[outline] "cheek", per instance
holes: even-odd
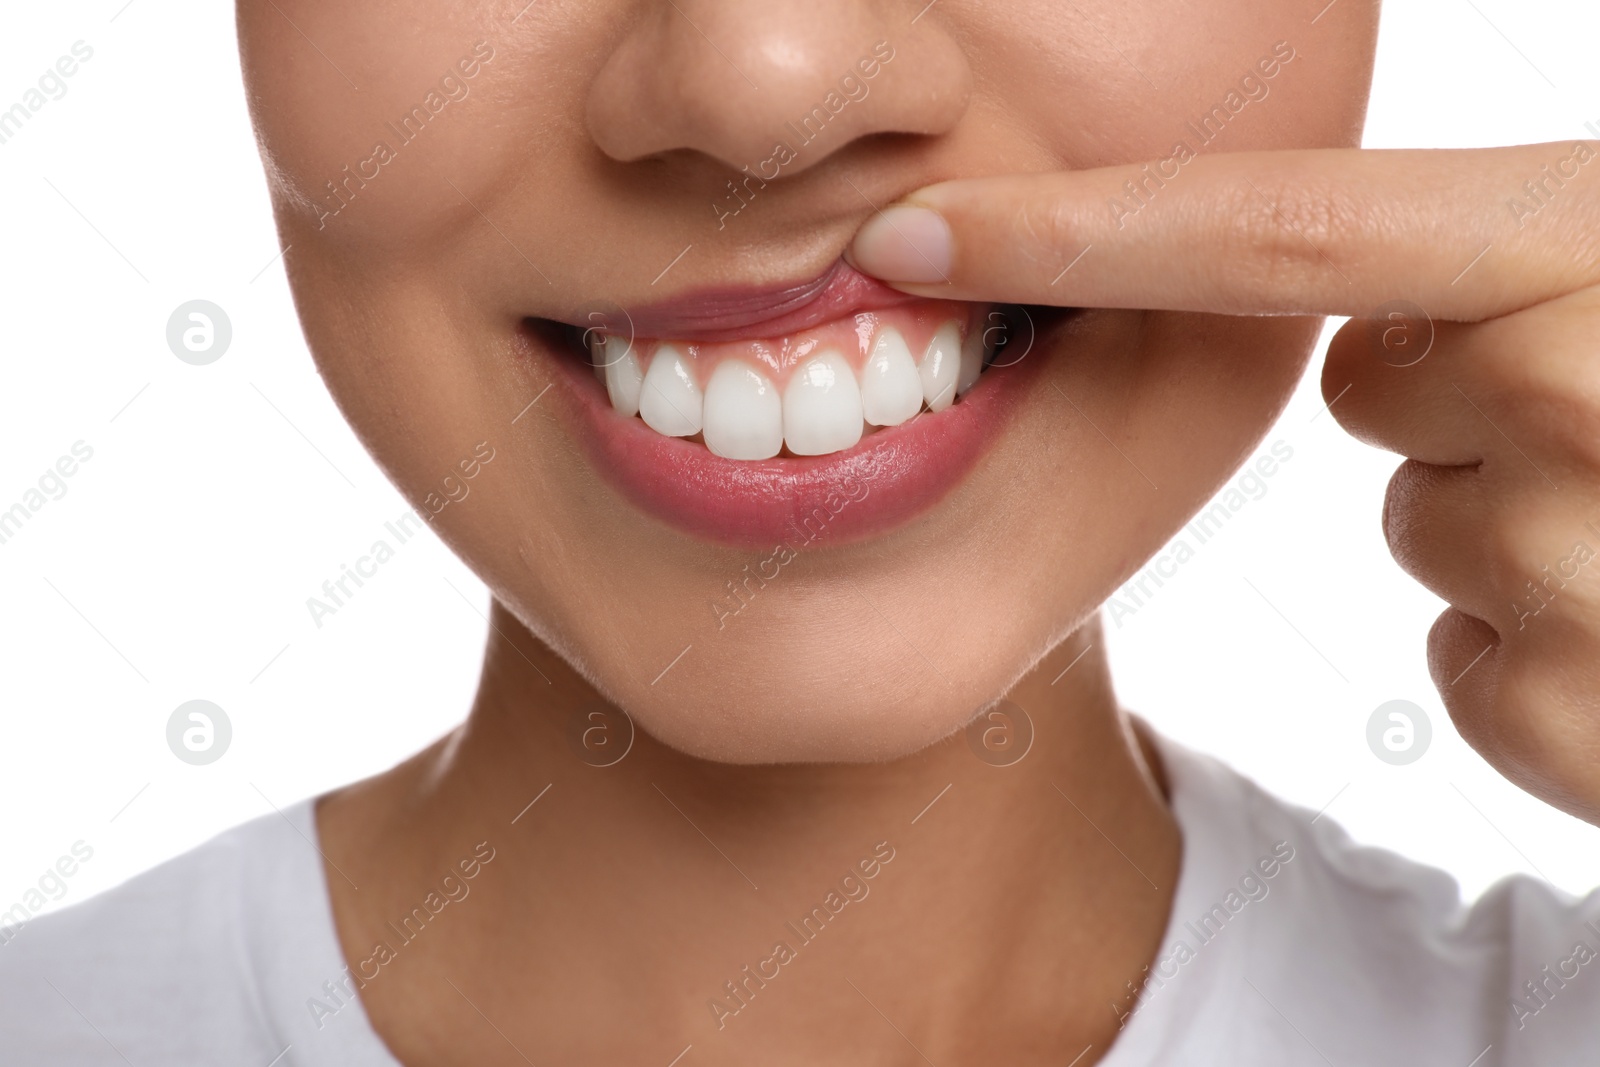
[[[972,59],[975,72],[1008,107],[1007,120],[1029,129],[1066,166],[1088,167],[1166,157],[1179,139],[1200,151],[1200,140],[1186,127],[1238,86],[1283,41],[1297,54],[1267,82],[1268,97],[1246,109],[1218,144],[1204,150],[1236,152],[1272,148],[1358,145],[1365,110],[1378,22],[1379,0],[1340,0],[1338,22],[1329,16],[1310,26],[1305,12],[1280,0],[1152,0],[1133,9],[1118,0],[1084,0],[1068,5],[1049,0],[1027,0],[1021,3],[981,6],[968,16],[981,53]],[[1109,46],[1105,33],[1115,39],[1120,51]],[[1136,57],[1128,42],[1138,42]]]
[[[601,12],[535,8],[513,34],[493,4],[436,4],[423,0],[388,0],[383,4],[323,4],[308,0],[240,0],[238,14],[241,55],[254,125],[263,151],[280,221],[290,242],[403,254],[422,242],[446,239],[480,223],[477,215],[451,184],[478,200],[509,175],[528,175],[531,146],[558,144],[576,122],[581,127],[581,65],[594,50],[593,35],[611,24]],[[374,20],[412,32],[374,31]]]
[[[1027,428],[1011,442],[1010,487],[994,491],[1004,507],[994,542],[1003,547],[983,577],[1034,617],[1032,627],[1042,635],[1076,626],[1183,528],[1200,506],[1227,482],[1256,449],[1294,391],[1316,339],[1321,320],[1299,318],[1249,319],[1195,314],[1106,312],[1083,315],[1058,351],[1048,352],[1050,383]]]
[[[305,257],[288,264],[305,336],[320,373],[347,421],[379,466],[421,516],[455,547],[465,539],[453,533],[456,524],[483,527],[477,538],[505,537],[497,523],[509,492],[498,485],[514,473],[508,465],[480,462],[475,477],[465,478],[460,469],[484,443],[496,450],[538,428],[533,417],[511,424],[517,407],[502,411],[528,388],[504,341],[487,328],[472,296],[432,278],[379,276],[368,263],[355,268],[337,259]],[[446,272],[454,267],[443,249],[435,260]],[[536,494],[542,489],[536,484],[520,491]]]
[[[1151,440],[1156,462],[1178,487],[1219,486],[1266,432],[1289,399],[1303,375],[1323,320],[1317,317],[1241,318],[1214,315],[1154,313],[1147,315],[1140,339],[1141,358],[1104,371],[1141,396],[1134,432]],[[1168,504],[1180,513],[1188,507],[1182,500]]]

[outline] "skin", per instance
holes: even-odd
[[[1429,645],[1442,686],[1494,634],[1494,649],[1445,695],[1466,736],[1518,782],[1588,818],[1598,809],[1589,698],[1596,627],[1575,584],[1515,637],[1503,608],[1506,583],[1567,553],[1600,459],[1574,428],[1593,425],[1596,391],[1578,371],[1596,255],[1569,252],[1541,212],[1542,237],[1502,235],[1471,213],[1417,197],[1434,176],[1471,184],[1487,219],[1537,156],[1352,161],[1368,91],[1377,4],[1346,0],[1313,24],[1271,0],[979,4],[874,2],[426,4],[239,3],[245,73],[300,318],[328,387],[383,469],[425,514],[443,476],[486,439],[497,456],[431,525],[484,578],[495,598],[482,684],[466,724],[401,767],[325,798],[318,812],[338,933],[352,965],[481,841],[495,849],[470,891],[361,990],[373,1026],[403,1063],[662,1062],[692,1043],[694,1063],[1096,1062],[1163,934],[1181,854],[1158,760],[1111,690],[1094,611],[1250,455],[1304,370],[1321,314],[1358,314],[1403,295],[1441,319],[1435,353],[1404,373],[1371,360],[1358,325],[1340,336],[1325,375],[1336,415],[1361,437],[1415,456],[1392,488],[1386,528],[1403,564],[1454,602]],[[937,295],[1095,306],[1035,341],[1036,383],[976,470],[932,511],[889,536],[807,552],[723,631],[707,603],[753,557],[693,540],[636,511],[588,467],[564,411],[550,353],[515,347],[524,316],[583,322],[584,313],[732,283],[775,283],[820,275],[876,211],[908,196],[941,212],[955,240]],[[896,58],[816,143],[723,229],[710,206],[739,167],[768,156],[773,129],[812,106],[878,40],[893,41]],[[1130,161],[1158,159],[1281,40],[1296,54],[1177,182],[1114,232],[1105,205]],[[881,841],[895,851],[859,901],[721,1029],[706,1004]],[[322,190],[480,40],[494,51],[457,99],[331,218]],[[961,728],[1002,693],[1027,710],[1036,734],[1026,759],[1002,769],[975,759]],[[1445,408],[1454,381],[1567,490],[1548,495],[1475,415]],[[577,757],[574,739],[597,722],[633,747],[604,769]],[[1352,278],[1342,290],[1281,224],[1292,219]],[[1453,291],[1447,281],[1490,238],[1506,247]],[[1577,184],[1558,208],[1593,222]],[[1095,268],[1058,274],[1091,242]],[[1241,175],[1283,212],[1260,210]]]
[[[1459,731],[1490,763],[1529,792],[1586,821],[1600,825],[1600,598],[1592,564],[1600,547],[1600,387],[1591,340],[1600,326],[1600,187],[1586,169],[1600,159],[1600,142],[1573,141],[1458,152],[1326,150],[1240,154],[1195,161],[1182,185],[1148,208],[1152,225],[1120,240],[1098,209],[1098,197],[1126,170],[953,182],[918,191],[897,207],[903,229],[931,232],[926,211],[942,219],[947,248],[918,250],[942,266],[939,284],[903,287],[967,299],[1062,300],[1112,307],[1221,308],[1240,314],[1318,313],[1353,316],[1331,343],[1321,382],[1332,413],[1354,436],[1407,458],[1389,482],[1382,529],[1399,565],[1450,604],[1427,636],[1430,672]],[[1054,295],[1035,264],[1089,242],[1102,254]],[[867,228],[857,240],[854,259],[907,271],[902,238]],[[1368,311],[1394,301],[1410,304],[1375,337]],[[1184,258],[1185,248],[1213,248],[1216,261]],[[1254,185],[1241,210],[1239,188]]]

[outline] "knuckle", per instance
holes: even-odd
[[[1022,255],[1036,264],[1050,264],[1059,259],[1063,249],[1071,247],[1085,228],[1076,203],[1069,198],[1053,196],[1031,196],[1021,198],[1014,208],[1010,232],[1016,235]]]
[[[1588,755],[1575,762],[1574,738],[1593,734],[1591,723],[1595,703],[1591,695],[1576,692],[1543,655],[1509,655],[1497,674],[1490,724],[1479,724],[1479,733],[1490,733],[1501,755],[1518,768],[1527,780],[1542,780],[1548,789],[1550,777],[1563,778],[1558,769],[1574,762],[1593,767]]]
[[[1588,472],[1600,471],[1600,407],[1591,403],[1575,403],[1564,410],[1551,411],[1550,428],[1555,436],[1555,445],[1569,459]]]
[[[1452,529],[1459,471],[1408,459],[1399,466],[1389,480],[1382,509],[1382,530],[1391,553],[1402,569],[1422,580],[1439,568],[1440,549],[1450,547],[1441,543],[1441,537]]]
[[[1557,707],[1558,698],[1547,672],[1541,669],[1535,657],[1511,655],[1504,648],[1472,669],[1483,672],[1489,683],[1465,692],[1446,693],[1446,709],[1462,738],[1502,774],[1529,792],[1553,800],[1552,793],[1562,793],[1563,764],[1567,761],[1568,734],[1563,724],[1566,718]],[[1456,629],[1436,627],[1429,644],[1441,641],[1442,633]],[[1451,655],[1474,654],[1465,646],[1453,649]]]
[[[1594,567],[1597,540],[1587,529],[1573,524],[1567,516],[1537,516],[1530,519],[1520,518],[1510,509],[1502,509],[1490,528],[1491,557],[1488,562],[1489,581],[1511,598],[1511,606],[1520,620],[1530,615],[1542,616],[1550,608],[1556,617],[1588,619],[1600,614],[1600,570]],[[1537,510],[1530,506],[1523,514]]]
[[[1342,281],[1339,261],[1345,235],[1361,222],[1358,214],[1344,202],[1336,190],[1319,182],[1294,184],[1251,183],[1236,191],[1224,206],[1230,213],[1224,224],[1234,254],[1223,261],[1243,264],[1243,268],[1257,273],[1259,282],[1269,289],[1279,287],[1291,292]]]
[[[1525,372],[1535,380],[1534,396],[1543,426],[1563,459],[1592,474],[1600,470],[1600,367],[1595,366],[1595,353],[1585,350],[1581,354],[1569,351],[1556,359],[1527,361],[1543,365]]]
[[[1424,532],[1427,525],[1422,509],[1424,487],[1421,483],[1420,464],[1408,459],[1397,468],[1388,483],[1382,509],[1382,530],[1391,552],[1399,559],[1403,547],[1408,546],[1419,532]]]
[[[1600,294],[1585,292],[1475,327],[1478,333],[1465,354],[1471,377],[1485,387],[1484,409],[1495,421],[1523,433],[1585,469],[1600,470],[1600,363],[1593,338],[1600,332]]]
[[[1498,509],[1488,523],[1485,537],[1489,554],[1489,564],[1493,572],[1501,576],[1501,584],[1515,590],[1535,578],[1552,557],[1552,539],[1543,523],[1519,517],[1509,509]]]

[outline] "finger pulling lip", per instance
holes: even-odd
[[[607,331],[640,338],[681,339],[711,342],[749,340],[785,335],[854,314],[900,306],[921,298],[897,291],[837,260],[822,274],[814,278],[768,286],[748,286],[694,290],[666,300],[635,306],[615,305],[568,323],[583,328],[602,325]]]

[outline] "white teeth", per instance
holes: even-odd
[[[632,350],[631,342],[618,336],[611,336],[606,339],[604,353],[604,380],[613,408],[627,418],[638,413],[643,374],[638,358]]]
[[[864,369],[861,391],[863,414],[867,422],[880,426],[898,425],[916,415],[922,405],[923,391],[917,367],[903,338],[897,330],[886,327],[879,332]]]
[[[639,400],[639,413],[644,422],[663,436],[677,437],[692,436],[702,430],[702,393],[681,352],[672,345],[662,345],[656,351],[643,379]]]
[[[904,424],[926,406],[933,412],[943,411],[974,386],[983,368],[988,345],[984,327],[975,323],[964,338],[958,321],[941,324],[917,360],[899,329],[881,327],[859,375],[838,347],[822,348],[794,370],[782,394],[770,378],[748,360],[722,358],[702,388],[691,353],[680,344],[660,343],[645,369],[629,339],[595,333],[589,336],[590,358],[615,410],[626,417],[637,416],[657,434],[682,438],[700,434],[709,451],[732,460],[761,460],[775,457],[787,446],[789,455],[820,456],[848,449],[877,428]]]
[[[790,451],[797,455],[820,455],[844,450],[855,444],[862,435],[863,423],[861,394],[853,372],[841,353],[830,349],[822,352],[801,366],[788,383],[783,397],[782,420],[785,441]]]
[[[961,356],[961,339],[955,323],[947,323],[937,331],[930,342],[919,366],[919,374],[923,398],[932,412],[942,411],[953,403],[958,380],[958,369]]]
[[[704,391],[704,441],[709,450],[722,457],[739,460],[760,460],[775,457],[783,446],[783,404],[773,383],[753,367],[741,360],[727,359],[718,365]]]
[[[982,371],[987,343],[986,335],[989,327],[985,324],[972,324],[961,348],[959,371],[956,386],[956,395],[964,395],[976,383]]]

